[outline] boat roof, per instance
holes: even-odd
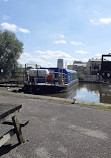
[[[47,68],[43,67],[45,68],[41,67],[41,69],[47,69],[60,70],[61,72],[62,69],[61,69],[57,67],[51,67]],[[64,71],[68,72],[77,73],[77,71],[68,69],[64,69],[63,67],[63,72]]]

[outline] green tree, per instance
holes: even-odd
[[[14,72],[18,66],[18,62],[17,61],[22,53],[23,51],[23,43],[18,40],[15,34],[9,31],[5,30],[4,32],[0,32],[0,73],[1,75],[6,77],[11,76],[12,72],[13,74]],[[2,73],[1,71],[2,69],[3,71]]]
[[[78,72],[78,76],[79,80],[84,80],[85,76],[82,72]]]

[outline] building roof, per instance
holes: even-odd
[[[86,67],[87,63],[74,63],[74,66],[82,67]]]
[[[96,57],[96,59],[92,58],[91,60],[90,58],[90,61],[95,62],[101,62],[102,60],[101,59],[97,59]]]

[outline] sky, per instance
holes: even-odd
[[[111,53],[111,0],[0,0],[0,31],[8,30],[14,32],[19,40],[23,42],[24,46],[23,52],[18,62],[23,65],[26,64],[37,64],[41,66],[52,67],[56,67],[57,59],[62,58],[64,59],[64,67],[69,64],[72,64],[74,60],[84,61],[85,62],[92,58],[96,58],[100,59],[102,54],[107,54]]]

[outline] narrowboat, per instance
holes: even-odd
[[[27,73],[26,78],[25,76],[24,88],[24,92],[26,93],[39,94],[43,94],[60,93],[65,92],[72,88],[78,83],[78,76],[76,71],[72,70],[56,68],[38,68],[34,69],[30,69]]]

